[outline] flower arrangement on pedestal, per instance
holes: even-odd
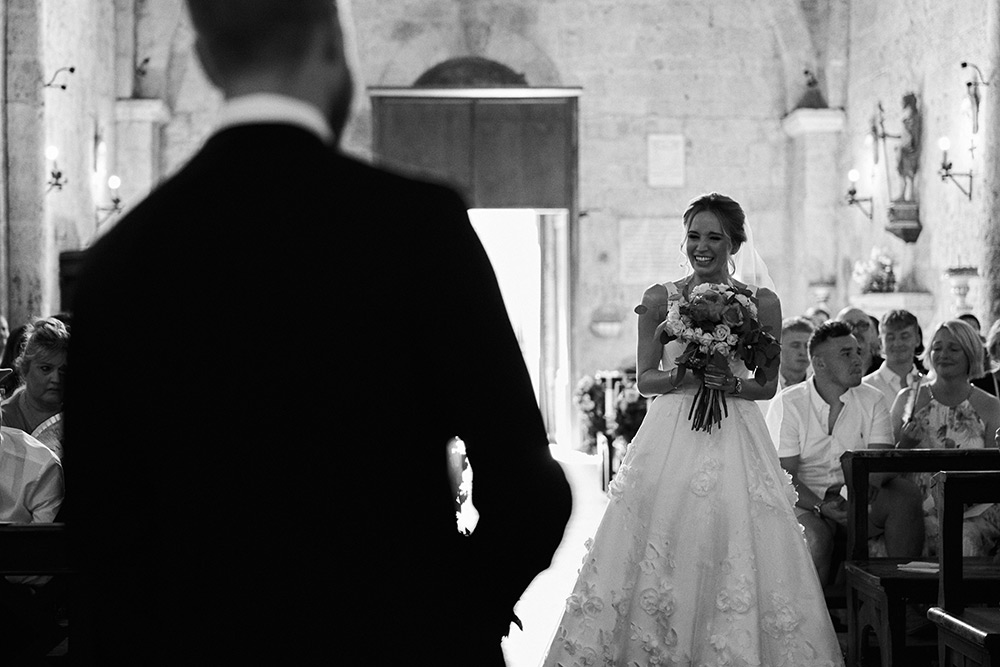
[[[896,288],[895,259],[882,248],[874,247],[870,257],[867,261],[857,261],[854,265],[852,278],[860,287],[862,293],[879,293],[894,292]]]
[[[603,435],[611,446],[622,449],[633,439],[646,413],[647,407],[647,399],[640,395],[635,385],[635,368],[626,368],[614,375],[617,381],[607,382],[590,375],[585,376],[579,381],[574,396],[575,404],[580,412],[584,452],[596,453],[599,436]],[[607,393],[609,384],[613,386],[613,393],[609,400]],[[607,374],[599,373],[598,376],[611,377]]]

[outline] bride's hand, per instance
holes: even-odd
[[[709,389],[715,389],[723,391],[731,391],[735,384],[735,378],[728,366],[721,368],[710,364],[705,370],[704,379],[704,386]]]

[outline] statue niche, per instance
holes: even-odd
[[[900,195],[893,201],[900,202],[910,202],[915,201],[914,190],[914,184],[919,165],[921,146],[921,117],[915,93],[908,93],[903,96],[902,102],[903,110],[901,142],[897,150],[897,169],[901,179],[901,188]]]
[[[899,196],[891,199],[887,212],[888,220],[885,229],[907,243],[914,243],[920,234],[922,228],[919,218],[919,205],[916,198],[915,181],[920,159],[922,124],[918,100],[915,93],[909,92],[902,97],[903,116],[902,121],[902,130],[900,134],[890,134],[885,131],[885,121],[882,103],[878,104],[877,113],[871,120],[871,132],[875,140],[875,162],[878,163],[878,149],[879,145],[886,156],[887,188],[891,198],[893,188],[889,178],[888,153],[885,139],[900,139],[900,144],[896,150],[897,158],[896,164],[901,182]]]

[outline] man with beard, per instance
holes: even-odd
[[[846,322],[832,321],[819,326],[809,340],[809,352],[814,372],[812,378],[784,390],[768,411],[767,422],[783,468],[789,473],[798,496],[795,512],[802,526],[821,582],[827,585],[836,574],[830,571],[837,534],[846,534],[847,517],[845,483],[839,457],[846,451],[869,448],[891,448],[894,442],[886,400],[876,388],[863,384],[861,346]],[[893,475],[872,475],[873,486],[870,495],[869,536],[883,540],[888,555],[895,557],[919,557],[923,544],[923,528],[920,492],[912,482]]]
[[[421,663],[440,665],[503,665],[500,641],[511,626],[513,606],[535,575],[548,566],[570,512],[569,487],[552,457],[532,386],[490,265],[459,197],[449,189],[394,175],[350,159],[338,150],[352,89],[335,2],[327,0],[188,0],[202,67],[225,96],[217,129],[197,154],[89,250],[74,296],[74,333],[66,401],[69,519],[80,584],[74,587],[73,661],[100,665]],[[459,535],[447,458],[448,442],[461,437],[474,473],[473,498],[480,520],[470,537]],[[284,345],[273,366],[261,366],[255,320],[264,311]]]

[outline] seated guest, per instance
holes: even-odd
[[[4,316],[0,315],[0,358],[3,355],[10,335],[9,325],[7,320]]]
[[[62,412],[67,350],[70,334],[67,326],[60,320],[53,318],[42,318],[31,323],[26,330],[24,347],[15,364],[25,384],[3,403],[3,425],[23,430],[42,442],[55,452],[57,456],[62,456]]]
[[[982,339],[981,323],[973,313],[962,313],[955,318],[967,323],[974,331],[979,338]]]
[[[862,370],[864,375],[874,372],[881,366],[883,359],[877,353],[878,336],[877,331],[877,320],[873,320],[870,316],[860,309],[853,307],[848,307],[841,310],[834,319],[848,324],[851,328],[853,334],[860,344],[863,364]]]
[[[921,370],[915,363],[916,356],[924,351],[922,343],[922,332],[916,317],[906,310],[891,310],[883,316],[880,329],[880,337],[885,358],[880,367],[863,378],[863,382],[872,386],[879,390],[885,398],[887,407],[891,407],[899,391],[921,380],[922,374]]]
[[[63,474],[60,460],[51,450],[36,439],[19,429],[3,426],[0,430],[0,522],[29,523],[47,523],[53,521],[63,500]],[[4,374],[5,369],[0,369],[0,374]]]
[[[986,335],[984,364],[986,372],[982,378],[973,378],[972,384],[994,396],[1000,397],[1000,320],[996,320]]]
[[[891,411],[896,446],[901,449],[920,448],[974,448],[995,447],[995,435],[1000,425],[1000,400],[971,385],[969,380],[983,375],[983,349],[979,338],[972,327],[955,318],[940,325],[934,333],[924,359],[934,377],[931,382],[908,388],[898,394]],[[966,556],[986,556],[995,550],[1000,533],[1000,505],[979,504],[966,509],[963,533],[963,551]],[[924,520],[927,539],[924,556],[935,556],[939,529],[933,496],[930,489],[931,473],[920,473],[912,476],[923,494]]]
[[[47,523],[54,521],[63,499],[63,473],[60,460],[48,447],[19,429],[2,427],[0,431],[0,521],[18,523]],[[0,664],[40,664],[46,648],[46,639],[58,630],[51,603],[58,589],[50,576],[10,576],[0,579],[0,615],[4,620],[0,625]],[[9,373],[9,369],[0,369],[2,375]]]
[[[17,370],[15,362],[22,350],[26,325],[20,325],[11,332],[4,349],[3,355],[0,359],[0,369],[12,369],[12,373],[0,380],[0,390],[3,398],[10,397],[21,385],[21,377]]]
[[[790,317],[784,319],[782,323],[780,366],[779,377],[779,391],[789,386],[805,381],[811,370],[808,349],[808,341],[815,329],[811,321],[803,317]]]
[[[838,534],[846,535],[847,515],[843,472],[839,462],[841,454],[849,450],[891,447],[892,433],[886,401],[878,390],[862,383],[862,364],[861,345],[846,322],[832,321],[819,326],[808,341],[813,374],[809,380],[784,389],[769,410],[766,421],[777,447],[781,465],[789,473],[798,496],[795,511],[804,533],[820,579],[825,585],[836,577],[831,568]],[[869,547],[890,556],[908,558],[920,555],[923,542],[919,491],[912,482],[891,474],[872,476],[872,488],[868,498],[856,499],[857,502],[869,502],[869,534],[876,542]]]
[[[762,412],[766,415],[771,403],[777,400],[777,394],[786,387],[805,381],[811,371],[808,350],[808,341],[815,328],[810,320],[804,317],[791,316],[782,320],[780,363],[778,392],[771,400],[758,402]]]
[[[808,307],[802,316],[809,320],[810,320],[816,328],[830,319],[830,313],[820,306]]]

